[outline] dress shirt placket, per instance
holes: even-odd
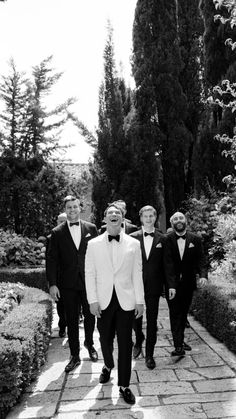
[[[144,246],[147,260],[150,254],[151,249],[153,242],[153,237],[151,236],[146,236],[145,238],[144,233],[144,229],[143,232],[143,234]]]
[[[74,226],[69,227],[70,232],[75,245],[78,250],[80,244],[81,238],[81,229],[80,225],[78,226],[74,225]]]
[[[182,260],[184,252],[186,240],[181,238],[177,240],[177,242],[180,255],[181,260]]]

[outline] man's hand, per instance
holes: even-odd
[[[136,319],[142,316],[143,314],[144,309],[144,305],[142,304],[136,304],[135,307],[135,317]]]
[[[205,286],[207,282],[207,279],[204,277],[200,277],[202,278],[199,278],[198,282],[199,286]]]
[[[101,316],[101,310],[100,306],[98,302],[96,302],[91,304],[90,305],[90,310],[91,314],[92,314],[97,317],[100,318]]]
[[[51,296],[55,302],[59,302],[58,301],[60,298],[60,292],[57,286],[55,285],[54,285],[50,287],[49,291]]]
[[[169,300],[171,300],[175,297],[176,293],[176,289],[172,288],[170,288],[169,291]]]

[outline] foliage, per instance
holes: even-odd
[[[16,305],[20,303],[20,302],[23,297],[23,285],[17,284],[1,283],[0,286],[0,324],[8,312],[12,310]]]
[[[61,73],[56,73],[51,66],[51,56],[32,69],[32,77],[28,78],[22,73],[18,72],[13,60],[10,61],[10,75],[2,77],[2,82],[0,86],[0,96],[4,106],[4,111],[0,114],[1,128],[0,136],[1,140],[0,147],[1,154],[0,159],[0,185],[1,189],[0,206],[0,226],[31,237],[36,237],[43,234],[47,234],[56,223],[56,218],[61,209],[62,198],[67,194],[75,190],[77,194],[81,191],[85,192],[86,179],[79,180],[68,176],[61,166],[49,163],[49,159],[56,150],[60,149],[59,143],[60,133],[62,128],[68,119],[68,107],[75,102],[72,98],[52,109],[48,109],[45,104],[49,94],[56,83],[61,77]]]
[[[211,334],[226,345],[230,350],[235,352],[236,344],[236,291],[235,280],[231,282],[221,276],[210,276],[209,280],[207,285],[201,288],[195,293],[191,307],[191,311],[194,315],[196,319],[200,321],[204,327],[206,327]]]
[[[133,30],[133,73],[136,85],[135,107],[137,111],[137,118],[146,135],[141,137],[143,142],[148,138],[148,148],[152,154],[156,153],[160,159],[163,176],[165,199],[167,218],[178,208],[181,202],[185,199],[191,183],[191,161],[192,147],[199,116],[199,100],[200,88],[198,79],[199,67],[199,41],[198,37],[199,29],[199,18],[194,28],[192,16],[198,14],[197,3],[183,1],[179,7],[174,0],[161,0],[155,1],[141,0],[137,2]]]
[[[0,229],[0,267],[8,266],[12,267],[21,266],[28,267],[26,266],[44,265],[45,255],[45,247],[43,243],[34,241],[26,237]]]
[[[20,294],[20,304],[16,305],[5,317],[0,325],[0,416],[5,417],[8,412],[18,401],[21,394],[25,388],[37,375],[39,370],[44,363],[46,358],[46,354],[49,343],[52,317],[52,303],[49,295],[40,290],[26,287],[22,287],[17,284],[15,285],[9,284],[9,291],[14,288],[14,293]]]

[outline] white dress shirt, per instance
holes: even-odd
[[[113,268],[115,271],[118,261],[118,252],[120,244],[122,241],[122,233],[123,232],[119,233],[120,237],[120,241],[118,243],[118,241],[114,239],[110,241],[108,239],[108,233],[107,236],[107,241],[108,249],[109,253]]]
[[[81,222],[78,227],[77,225],[70,226],[70,222],[67,220],[68,227],[73,240],[76,247],[78,249],[80,245],[81,237]]]
[[[180,237],[177,241],[179,251],[181,260],[182,260],[185,248],[186,240],[187,239],[182,238],[179,234],[178,236]]]
[[[148,259],[151,249],[153,242],[153,237],[149,235],[148,236],[144,236],[145,229],[142,226],[143,234],[143,239],[145,251],[147,259]],[[154,233],[154,230],[150,232],[146,232],[149,233]]]

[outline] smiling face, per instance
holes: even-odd
[[[186,223],[186,218],[184,214],[180,212],[176,212],[170,219],[172,228],[177,232],[180,233],[184,232],[186,229],[187,221]]]
[[[67,216],[67,220],[73,222],[75,222],[79,220],[80,208],[80,203],[78,199],[74,199],[76,200],[67,201],[65,205],[65,212]]]
[[[117,234],[120,232],[121,228],[121,224],[123,220],[123,214],[121,209],[115,206],[110,206],[106,211],[105,217],[105,221],[107,225],[107,230],[109,234]]]
[[[153,230],[155,222],[156,222],[156,218],[157,218],[154,212],[154,210],[150,209],[149,210],[145,210],[140,217],[141,222],[144,228],[148,233],[150,231],[148,230]]]

